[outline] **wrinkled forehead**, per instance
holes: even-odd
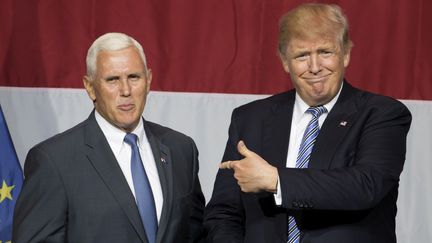
[[[298,54],[300,52],[307,52],[324,51],[339,52],[342,46],[340,40],[333,35],[328,35],[322,34],[324,35],[316,35],[300,36],[291,38],[287,43],[285,52],[287,56]]]

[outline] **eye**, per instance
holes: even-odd
[[[327,50],[323,50],[319,52],[320,56],[326,57],[330,57],[333,53],[333,52]]]
[[[118,76],[110,76],[106,78],[105,81],[111,83],[116,81],[120,79],[119,78]]]
[[[140,75],[136,74],[130,74],[129,76],[128,74],[128,79],[132,81],[136,81],[140,79],[142,77]]]
[[[306,61],[308,58],[310,56],[306,53],[302,53],[300,54],[296,56],[295,55],[295,60],[302,61]]]

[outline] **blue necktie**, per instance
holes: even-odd
[[[307,168],[308,166],[310,156],[317,136],[319,132],[319,128],[318,119],[320,115],[327,112],[326,108],[322,106],[316,107],[311,107],[305,112],[311,114],[312,118],[308,124],[305,130],[300,146],[299,151],[296,162],[296,168]],[[288,223],[288,243],[298,243],[300,238],[300,231],[297,227],[294,216],[289,216]]]
[[[137,135],[131,133],[127,133],[124,139],[125,142],[131,146],[132,153],[131,158],[131,169],[133,182],[135,190],[135,195],[137,204],[142,221],[144,225],[145,230],[149,243],[155,243],[158,225],[157,220],[155,205],[154,199],[151,187],[143,165],[137,144]]]

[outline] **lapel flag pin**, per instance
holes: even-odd
[[[160,161],[161,159],[161,162],[165,163],[166,161],[164,157],[161,157]]]
[[[346,126],[347,125],[347,121],[341,121],[339,125],[342,126]]]

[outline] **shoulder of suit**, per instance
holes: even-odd
[[[89,121],[88,119],[74,126],[47,139],[35,145],[34,147],[49,147],[52,145],[56,145],[60,146],[63,144],[76,144],[79,137],[83,137],[84,132],[84,128],[87,124]]]
[[[409,114],[410,113],[407,107],[400,101],[392,97],[379,94],[355,88],[351,86],[351,93],[350,93],[352,97],[347,99],[354,99],[356,103],[357,108],[363,110],[373,110],[377,112],[387,113],[388,112],[394,112],[398,111],[401,113],[405,113]]]
[[[240,113],[249,112],[255,113],[258,112],[269,111],[276,105],[286,104],[295,99],[295,90],[290,90],[285,92],[272,95],[266,98],[256,100],[243,105],[238,107],[234,109],[234,112],[242,112]]]
[[[153,135],[159,138],[162,138],[169,137],[172,139],[182,139],[193,140],[190,137],[180,132],[168,127],[149,121],[147,121],[146,119],[145,124],[152,134]]]

